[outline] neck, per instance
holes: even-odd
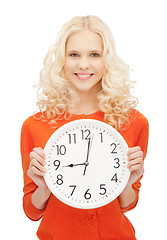
[[[77,108],[75,113],[78,114],[90,114],[99,110],[99,108],[98,101],[96,96],[99,91],[98,89],[98,92],[96,88],[96,90],[94,89],[89,90],[91,91],[86,91],[78,92],[80,100],[79,105],[78,103],[78,108]]]
[[[98,102],[96,97],[86,93],[87,94],[82,94],[82,96],[80,96],[80,103],[79,103],[77,112],[80,114],[90,114],[98,110],[99,110]]]

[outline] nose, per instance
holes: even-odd
[[[90,64],[89,65],[89,61],[87,57],[82,57],[79,59],[78,66],[80,69],[88,69]]]

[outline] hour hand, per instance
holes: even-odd
[[[85,165],[85,163],[81,163],[77,164],[70,164],[62,167],[72,167],[76,166]]]

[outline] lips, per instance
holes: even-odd
[[[90,79],[92,75],[95,75],[92,73],[75,73],[76,77],[80,80],[89,80]]]

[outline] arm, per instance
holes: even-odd
[[[33,156],[30,157],[30,152],[33,152],[34,144],[33,138],[31,132],[30,123],[31,125],[31,120],[29,117],[24,123],[22,127],[21,136],[21,153],[22,163],[23,173],[24,185],[23,190],[24,194],[23,199],[23,208],[25,213],[27,217],[34,221],[36,221],[40,219],[43,215],[49,198],[49,194],[51,194],[47,191],[46,190],[44,195],[42,190],[46,187],[44,180],[42,176],[38,176],[38,182],[40,179],[40,185],[41,187],[39,189],[39,184],[37,182],[37,175],[35,180],[35,175],[34,173],[34,178],[32,173],[30,170],[30,163],[32,169],[35,168],[32,160]],[[38,206],[37,202],[43,200],[39,204]],[[42,200],[41,196],[45,197]],[[29,176],[27,175],[30,174]],[[34,180],[31,179],[33,178]]]
[[[32,152],[30,154],[30,158],[31,160],[29,168],[27,172],[27,174],[34,182],[38,187],[36,191],[33,194],[31,198],[31,201],[32,203],[36,208],[41,210],[46,208],[51,193],[46,184],[43,177],[46,172],[46,168],[44,167],[46,163],[45,160],[45,156],[44,152],[42,148],[34,148]]]
[[[144,160],[146,156],[148,143],[148,137],[149,127],[147,119],[142,115],[140,114],[132,123],[132,125],[131,129],[133,129],[134,139],[134,146],[138,146],[137,147],[133,147],[128,149],[127,155],[129,163],[127,167],[128,167],[131,173],[129,181],[126,187],[119,197],[120,205],[122,209],[123,212],[126,212],[134,208],[137,204],[139,196],[139,190],[141,186],[140,182],[142,178],[144,171]]]
[[[44,189],[40,187],[38,187],[36,191],[33,194],[31,198],[31,201],[32,203],[36,208],[41,210],[46,208],[47,204],[51,194],[50,190],[47,188],[48,189]]]
[[[121,208],[125,208],[132,204],[133,203],[135,203],[137,199],[137,195],[134,189],[133,190],[133,185],[143,174],[144,173],[143,152],[142,152],[140,147],[138,145],[137,147],[131,148],[130,147],[127,153],[127,157],[129,162],[127,167],[128,167],[131,173],[128,183],[124,190],[120,195],[119,198],[120,206]]]

